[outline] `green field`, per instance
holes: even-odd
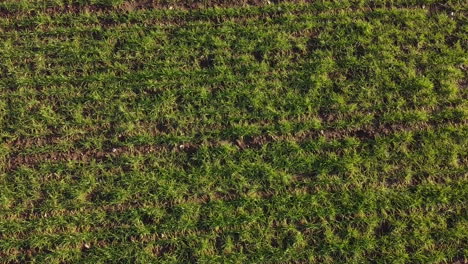
[[[422,263],[468,263],[468,3],[461,0],[335,0],[331,1],[197,0],[1,0],[0,5],[0,263]]]

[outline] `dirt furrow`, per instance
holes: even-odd
[[[34,166],[46,162],[67,162],[69,161],[86,163],[92,161],[98,162],[126,155],[142,155],[164,151],[181,151],[190,153],[194,153],[201,147],[216,147],[220,146],[226,142],[236,146],[240,149],[251,148],[260,148],[264,145],[272,142],[289,140],[298,142],[312,139],[322,137],[328,140],[352,137],[362,140],[371,140],[376,137],[383,136],[399,132],[441,128],[451,124],[462,126],[466,125],[466,120],[461,121],[456,121],[440,123],[435,122],[411,124],[392,124],[378,125],[374,126],[370,125],[361,128],[345,129],[334,129],[303,132],[293,135],[272,136],[268,135],[251,136],[228,141],[228,140],[211,141],[204,143],[194,143],[188,142],[178,145],[147,145],[116,147],[112,147],[102,150],[92,150],[61,152],[56,152],[27,155],[11,155],[3,166],[6,171],[11,171],[16,169],[21,166]]]

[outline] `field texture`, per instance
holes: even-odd
[[[464,1],[421,0],[249,1],[219,0],[215,1],[29,0],[2,0],[0,6],[0,263],[415,263],[466,263],[468,256],[468,4]]]

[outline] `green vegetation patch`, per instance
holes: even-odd
[[[467,261],[468,221],[468,90],[468,48],[467,5],[460,1],[421,0],[417,1],[119,1],[58,0],[36,1],[10,0],[0,2],[0,263],[463,263]]]

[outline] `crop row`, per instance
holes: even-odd
[[[440,17],[435,20],[421,15],[422,21],[406,16],[400,23],[391,25],[365,22],[335,21],[336,27],[327,26],[327,20],[304,26],[315,30],[277,35],[293,24],[290,20],[278,21],[255,27],[256,33],[246,34],[251,26],[226,25],[224,30],[207,30],[208,24],[193,32],[182,28],[161,38],[166,40],[165,44],[154,44],[148,49],[138,44],[142,37],[135,33],[115,32],[125,42],[120,44],[120,59],[113,47],[105,53],[88,53],[95,47],[105,47],[112,35],[101,40],[88,41],[85,37],[69,47],[66,41],[44,44],[52,52],[62,52],[57,63],[51,54],[40,55],[32,67],[13,60],[5,66],[10,77],[2,78],[2,84],[9,88],[2,91],[2,114],[4,138],[44,137],[51,134],[64,136],[98,126],[112,127],[123,132],[130,130],[132,135],[141,134],[142,130],[135,128],[135,122],[145,120],[157,126],[175,128],[174,136],[179,137],[194,131],[210,132],[215,124],[222,124],[220,131],[239,126],[255,130],[261,120],[274,123],[285,122],[287,127],[295,124],[287,120],[299,120],[314,115],[319,122],[322,117],[333,116],[345,125],[353,124],[347,120],[353,116],[363,117],[364,123],[372,119],[364,114],[383,116],[379,112],[397,116],[409,111],[459,104],[466,96],[466,90],[459,80],[463,78],[464,48],[456,44],[450,44],[444,35],[431,34],[444,23],[445,35],[455,35],[461,29],[447,17]],[[211,35],[223,34],[219,44],[210,45]],[[21,54],[25,48],[12,46],[11,54]],[[190,46],[187,40],[190,36],[197,44]],[[428,39],[414,43],[423,34]],[[62,60],[74,54],[76,66],[71,59]],[[414,35],[404,33],[409,26]],[[433,27],[424,25],[437,21]],[[382,37],[376,39],[372,36],[378,34]],[[462,103],[459,112],[466,108]]]
[[[356,185],[360,186],[411,185],[427,181],[431,182],[448,181],[439,171],[444,170],[447,175],[451,174],[450,170],[457,171],[462,175],[466,168],[467,155],[466,150],[466,125],[452,127],[414,131],[406,131],[373,139],[365,139],[347,138],[330,141],[323,138],[306,140],[302,142],[283,140],[272,142],[253,148],[240,149],[228,143],[210,147],[204,147],[191,151],[163,151],[147,153],[122,153],[118,156],[110,157],[101,161],[91,156],[87,162],[70,160],[55,163],[51,161],[43,163],[38,167],[21,167],[13,171],[2,174],[1,194],[4,212],[19,212],[31,210],[48,211],[56,209],[90,207],[124,203],[131,201],[155,201],[182,200],[186,197],[198,197],[234,193],[243,194],[258,191],[281,190],[294,183],[297,175],[307,178],[323,180],[322,186],[330,184],[348,186]]]
[[[303,243],[286,243],[284,250],[289,247],[312,248],[327,254],[339,253],[334,258],[348,258],[353,257],[335,250],[336,244],[341,244],[350,251],[362,246],[361,250],[369,252],[377,245],[386,245],[385,253],[380,256],[386,258],[418,258],[401,252],[403,257],[390,251],[397,248],[392,239],[399,238],[401,243],[409,245],[420,251],[421,257],[427,258],[429,247],[446,245],[453,248],[463,246],[456,240],[465,238],[466,227],[462,220],[466,215],[466,208],[459,199],[467,183],[462,181],[447,185],[422,185],[412,190],[402,191],[356,189],[334,193],[319,191],[312,194],[291,194],[273,197],[269,199],[243,199],[230,202],[211,202],[205,205],[188,204],[173,208],[168,212],[157,207],[131,211],[121,214],[80,215],[60,222],[58,218],[44,223],[51,226],[41,231],[42,227],[38,227],[38,232],[28,235],[27,240],[7,238],[2,239],[1,247],[3,252],[12,252],[16,251],[21,254],[10,256],[21,259],[28,259],[28,255],[24,253],[30,250],[35,254],[46,253],[61,259],[72,256],[59,254],[70,250],[86,255],[86,249],[91,247],[95,250],[109,250],[109,246],[123,245],[131,241],[142,246],[152,241],[161,246],[168,243],[174,246],[166,255],[180,256],[179,250],[186,250],[200,245],[203,234],[214,234],[215,238],[229,230],[241,237],[254,228],[264,229],[258,235],[246,238],[245,242],[253,246],[265,243],[260,234],[269,236],[268,243],[271,250],[281,250],[281,244],[274,245],[274,240],[281,236],[275,230],[275,226],[283,226],[280,230],[289,231],[303,239]],[[445,251],[439,246],[434,252],[445,257],[458,257],[461,251]],[[51,229],[54,224],[65,226],[57,230]],[[248,248],[244,248],[244,254],[252,255]],[[410,241],[417,234],[420,240]],[[243,248],[244,243],[236,243],[237,247]],[[433,242],[425,243],[426,238],[433,239]],[[191,241],[188,245],[182,241]],[[358,252],[357,257],[364,258]],[[192,256],[196,259],[202,256]],[[125,258],[132,258],[131,254]]]

